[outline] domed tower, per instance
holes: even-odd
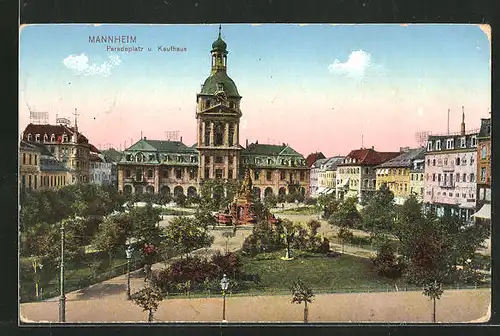
[[[201,91],[197,96],[197,107],[196,111],[197,125],[197,146],[199,158],[199,169],[198,176],[200,181],[207,179],[218,179],[231,180],[238,179],[240,158],[239,131],[239,123],[242,114],[240,108],[241,97],[234,82],[227,74],[227,44],[221,39],[221,29],[219,25],[219,34],[217,40],[212,44],[211,57],[211,73],[202,86]]]

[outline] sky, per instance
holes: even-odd
[[[351,150],[371,146],[380,151],[396,151],[405,146],[416,147],[416,132],[446,133],[448,108],[450,133],[459,131],[464,105],[466,130],[479,129],[481,118],[488,118],[491,107],[491,60],[490,43],[484,28],[476,25],[374,25],[222,24],[222,37],[228,45],[228,74],[235,82],[241,97],[240,143],[244,146],[246,141],[275,144],[286,143],[305,156],[318,150],[328,156],[347,155]],[[20,34],[19,127],[21,132],[30,121],[30,111],[49,112],[49,123],[54,124],[57,116],[74,119],[73,111],[77,108],[79,129],[96,147],[124,149],[144,137],[161,140],[170,131],[178,131],[185,144],[192,145],[196,140],[196,95],[210,73],[211,45],[218,35],[218,24],[201,25],[31,25],[22,27]],[[91,43],[90,36],[135,36],[135,43]],[[109,50],[107,46],[143,49],[134,51]],[[172,46],[184,51],[158,51]]]

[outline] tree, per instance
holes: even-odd
[[[116,215],[107,217],[101,224],[93,240],[93,244],[98,250],[106,251],[110,254],[120,248],[124,247],[128,239],[132,237],[134,226],[132,216],[126,213],[122,213]]]
[[[336,207],[339,205],[340,201],[336,199],[334,194],[322,194],[318,197],[317,201],[316,206],[318,210],[323,212],[323,218],[327,219],[330,217],[331,213],[335,211]]]
[[[277,205],[278,200],[276,195],[272,193],[269,193],[271,194],[266,195],[263,200],[263,203],[267,209],[275,208]]]
[[[433,282],[430,282],[424,285],[424,287],[423,294],[433,300],[433,310],[432,319],[433,323],[436,323],[436,300],[440,299],[443,293],[442,283],[438,283],[437,279]]]
[[[291,246],[294,240],[296,231],[297,231],[298,227],[299,226],[291,221],[292,220],[287,219],[283,219],[280,224],[281,232],[281,236],[285,244],[286,248],[286,259],[291,259]]]
[[[395,250],[393,245],[390,241],[386,241],[380,246],[376,256],[372,261],[379,275],[391,278],[399,278],[402,274],[402,265],[396,256]]]
[[[333,226],[339,227],[338,236],[341,240],[342,248],[343,252],[345,241],[352,237],[352,229],[358,225],[361,220],[361,216],[356,208],[357,200],[355,197],[349,197],[337,204],[334,210],[331,214],[329,218],[329,223]]]
[[[314,295],[313,291],[299,278],[293,282],[291,289],[292,295],[293,295],[291,303],[301,304],[303,301],[305,305],[304,308],[304,323],[308,323],[308,303],[312,303]]]
[[[151,281],[149,285],[137,292],[132,295],[132,299],[134,303],[143,309],[143,311],[148,311],[148,322],[152,322],[154,319],[154,314],[157,310],[159,305],[163,298],[161,291],[158,287],[151,284]]]
[[[366,205],[361,212],[364,228],[369,231],[372,237],[377,240],[388,234],[392,234],[395,230],[394,223],[396,212],[396,208],[394,202],[394,195],[392,191],[390,191],[386,184],[383,184],[380,189],[376,190],[366,203]]]
[[[198,248],[209,247],[213,243],[214,237],[210,235],[206,226],[200,226],[196,220],[183,216],[173,218],[165,229],[165,238],[171,245],[176,247],[180,251],[188,257],[190,252]]]

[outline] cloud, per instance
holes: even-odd
[[[68,69],[72,70],[75,74],[88,76],[93,75],[98,75],[106,77],[110,75],[112,69],[120,64],[121,60],[118,55],[110,55],[108,60],[101,64],[89,63],[89,57],[83,53],[79,55],[71,55],[65,58],[62,62]]]
[[[329,71],[332,73],[342,75],[346,75],[352,78],[361,79],[365,76],[366,70],[374,65],[371,60],[371,55],[363,50],[358,50],[352,52],[348,57],[347,62],[342,62],[336,58],[333,63],[328,66]]]

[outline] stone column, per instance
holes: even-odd
[[[236,147],[238,147],[240,143],[239,140],[239,120],[236,124],[235,131],[235,133],[233,141],[234,142]]]
[[[214,144],[214,122],[210,122],[210,144],[208,145],[213,146]]]
[[[155,193],[159,193],[159,192],[160,186],[159,188],[160,182],[160,173],[159,166],[156,166],[154,172],[154,183]]]
[[[206,146],[208,144],[205,144],[205,136],[206,122],[202,121],[201,121],[202,125],[202,134],[200,136],[201,138],[199,143]]]
[[[226,122],[225,124],[224,137],[224,146],[228,147],[229,145],[229,140],[228,142],[229,136],[229,123]]]

